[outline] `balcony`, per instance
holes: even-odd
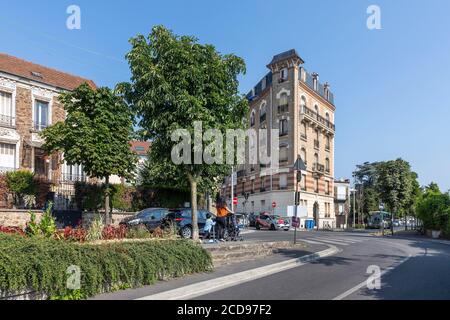
[[[33,121],[32,127],[34,132],[40,132],[49,126],[47,123],[41,123]]]
[[[319,124],[329,130],[334,131],[335,131],[335,126],[332,122],[321,116],[317,113],[306,106],[302,106],[301,109],[301,113],[308,117],[309,119],[314,121],[315,123]]]
[[[288,113],[289,111],[289,105],[287,104],[282,105],[278,106],[278,114]]]
[[[85,174],[78,174],[66,173],[62,173],[61,176],[61,182],[71,183],[80,182],[85,182],[87,178]]]
[[[262,114],[260,117],[260,123],[262,123],[266,121],[267,117],[267,115],[266,114]]]
[[[14,171],[18,170],[16,168],[8,167],[1,167],[0,165],[0,174],[1,174],[5,173]]]
[[[13,127],[15,127],[15,117],[10,116],[6,115],[0,114],[0,126]]]
[[[321,164],[317,163],[316,162],[313,166],[313,171],[319,173],[324,173],[325,171],[325,166]]]

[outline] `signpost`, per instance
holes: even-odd
[[[384,237],[384,212],[385,208],[384,203],[380,202],[379,207],[381,218],[381,224],[382,234]]]
[[[300,204],[300,193],[298,189],[298,186],[301,181],[302,177],[302,171],[306,171],[306,166],[304,162],[299,155],[294,165],[294,169],[296,173],[297,177],[296,189],[295,198],[295,217],[292,219],[294,228],[294,244],[296,244],[297,236],[297,229],[300,225],[298,215],[298,207]],[[294,224],[295,221],[295,226]]]

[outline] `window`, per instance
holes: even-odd
[[[266,115],[266,105],[267,104],[263,103],[260,108],[260,121],[261,123],[265,121],[266,121],[267,116]]]
[[[317,178],[315,178],[315,182],[314,184],[315,190],[314,188],[315,192],[315,193],[319,193],[319,179]]]
[[[279,184],[280,190],[283,190],[287,189],[287,175],[285,174],[283,174],[279,176],[280,181],[279,179]]]
[[[255,192],[255,185],[254,180],[252,180],[251,185],[251,193],[254,194]]]
[[[327,173],[330,173],[330,162],[329,158],[326,158],[325,163],[325,169]]]
[[[317,116],[319,116],[319,109],[317,105],[315,105],[314,108],[315,111]]]
[[[262,192],[266,191],[265,181],[265,177],[262,177],[261,180],[261,189],[260,191]]]
[[[14,123],[14,119],[12,101],[12,95],[11,93],[1,92],[0,90],[0,125],[5,125],[12,126]]]
[[[303,96],[301,98],[301,105],[302,109],[303,107],[307,107],[307,103],[306,98],[307,97]],[[302,110],[303,112],[303,109]]]
[[[84,172],[82,165],[65,165],[65,167],[63,173],[63,181],[70,182],[81,181],[85,181],[86,175]]]
[[[330,136],[326,135],[325,137],[326,141],[325,149],[329,151],[330,149]]]
[[[304,148],[302,148],[300,153],[300,157],[301,157],[305,164],[306,166],[307,162],[307,156],[306,149]]]
[[[283,82],[284,81],[288,79],[288,70],[287,68],[283,68],[280,72],[280,78]]]
[[[279,156],[280,162],[287,162],[288,160],[288,148],[286,146],[282,146],[281,148],[280,146],[280,152]]]
[[[343,204],[339,204],[338,212],[339,210],[339,215],[343,215],[345,213],[344,210],[344,205]]]
[[[330,121],[330,117],[329,113],[326,113],[326,118],[328,124]]]
[[[250,120],[250,125],[253,127],[255,124],[255,111],[254,109],[251,113]]]
[[[319,157],[317,153],[315,153],[314,158],[314,164],[317,166],[319,163]]]
[[[40,131],[47,127],[49,124],[49,104],[48,102],[38,101],[38,99],[35,103],[34,122],[34,129],[38,131]]]
[[[280,100],[279,105],[282,106],[288,105],[288,97],[287,93],[282,93],[280,97]]]
[[[245,195],[245,182],[242,182],[242,188],[241,186],[242,190],[242,195]]]
[[[314,147],[317,149],[321,148],[320,147],[320,134],[318,129],[316,129],[315,132],[315,136]]]
[[[3,168],[3,170],[13,169],[16,167],[15,164],[15,156],[16,146],[12,144],[10,144],[0,143],[0,172]]]
[[[301,127],[301,138],[305,139],[306,141],[307,137],[307,124],[306,122],[302,122]]]
[[[301,188],[304,192],[305,191],[307,190],[307,186],[306,181],[307,177],[306,174],[304,174],[302,175]]]
[[[280,136],[284,136],[288,135],[288,121],[287,119],[283,119],[281,120],[280,121],[279,128],[280,132]]]
[[[330,195],[330,183],[331,182],[327,181],[325,183],[325,191],[327,195]]]
[[[267,85],[266,80],[266,78],[263,78],[261,82],[261,86],[262,90],[261,88],[262,91],[265,90],[265,89]]]

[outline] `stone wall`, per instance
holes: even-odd
[[[30,220],[30,216],[29,211],[25,210],[0,210],[0,226],[11,227],[16,227],[25,228],[28,221],[29,223]],[[38,220],[39,222],[41,218],[43,213],[42,211],[33,211],[36,215],[37,222]]]
[[[112,224],[116,226],[118,226],[122,220],[123,221],[126,218],[134,215],[137,214],[133,212],[133,213],[129,212],[131,213],[113,213],[112,216]],[[88,228],[97,215],[97,214],[90,212],[83,212],[82,217],[82,224],[84,228]],[[105,215],[104,213],[100,213],[100,217],[102,218],[103,222],[105,222]]]

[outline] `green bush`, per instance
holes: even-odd
[[[13,235],[0,234],[0,291],[5,295],[31,290],[45,294],[52,299],[80,299],[124,288],[133,288],[153,284],[160,279],[179,277],[183,275],[213,270],[211,256],[200,246],[188,241],[178,240],[170,240],[124,243],[113,243],[102,245],[81,244],[42,238],[29,238]],[[81,288],[75,291],[67,289],[68,276],[67,271],[70,266],[78,266],[81,271]]]
[[[34,178],[34,174],[30,171],[26,170],[20,170],[16,171],[6,172],[6,182],[8,189],[12,192],[14,196],[14,200],[16,205],[20,205],[23,195],[32,195],[36,196],[38,191],[38,187],[36,182]]]

